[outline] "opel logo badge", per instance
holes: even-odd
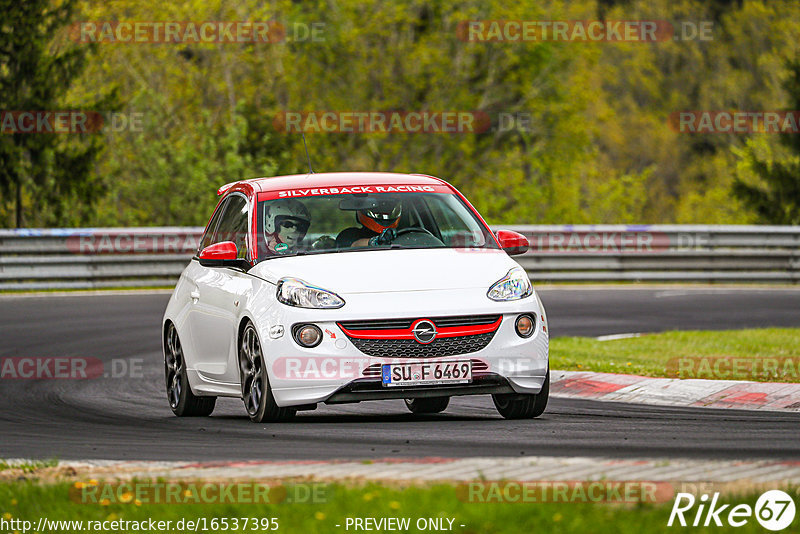
[[[421,344],[429,344],[436,338],[437,332],[435,325],[430,320],[421,320],[414,325],[413,329],[414,339]]]

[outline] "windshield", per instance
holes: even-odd
[[[399,248],[499,248],[489,231],[456,195],[448,193],[362,193],[311,196],[302,198],[284,198],[260,201],[258,205],[258,260],[288,255]]]

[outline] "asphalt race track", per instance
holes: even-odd
[[[168,297],[167,293],[90,296],[0,297],[0,357],[79,356],[110,359],[142,360],[143,377],[105,378],[90,380],[0,380],[0,458],[21,458],[168,460],[300,459],[552,455],[622,457],[689,457],[709,459],[800,458],[799,414],[657,407],[552,398],[546,414],[532,421],[504,421],[496,412],[489,397],[454,398],[445,414],[422,417],[410,415],[401,400],[326,407],[300,414],[294,423],[256,426],[248,421],[240,400],[221,399],[212,418],[180,419],[173,416],[165,399],[159,325]],[[547,289],[541,292],[553,335],[598,335],[678,329],[729,329],[770,326],[800,326],[800,291],[787,289]]]

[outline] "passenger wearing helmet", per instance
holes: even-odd
[[[336,239],[337,248],[364,247],[382,243],[375,241],[388,229],[396,229],[402,212],[402,205],[399,199],[393,198],[382,198],[378,197],[376,206],[368,209],[357,211],[356,217],[361,226],[348,228],[339,233]]]
[[[300,247],[311,223],[311,218],[307,209],[301,202],[291,199],[286,199],[266,203],[264,209],[264,231],[268,253],[273,254],[284,254],[295,250]]]

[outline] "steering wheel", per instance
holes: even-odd
[[[417,247],[440,247],[444,246],[443,241],[428,230],[421,227],[410,227],[398,231],[395,237],[392,241],[392,244],[396,244],[404,246]]]
[[[443,245],[443,242],[429,231],[420,227],[410,227],[395,231],[394,229],[390,228],[385,229],[381,235],[371,238],[369,242],[372,245],[386,245],[395,243],[405,235],[413,234],[420,234],[420,238],[411,238],[412,242],[416,239],[422,239],[423,242],[427,241],[427,244]]]
[[[426,234],[438,240],[435,235],[426,229],[421,227],[409,227],[400,230],[396,232],[396,236],[395,239],[405,234],[411,233],[413,232]]]

